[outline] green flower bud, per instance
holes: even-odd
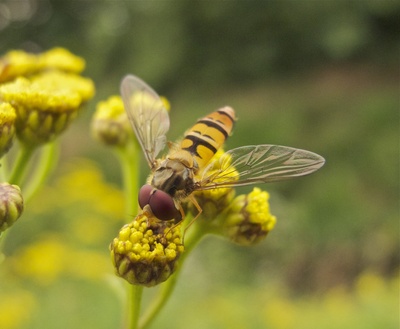
[[[223,235],[227,237],[234,242],[241,245],[252,245],[261,241],[274,228],[277,218],[270,213],[268,200],[270,195],[265,191],[255,187],[248,195],[241,195],[235,198],[232,205],[229,209],[225,219],[222,224]]]
[[[105,101],[99,102],[92,120],[91,128],[93,137],[106,145],[115,146],[124,146],[130,137],[133,137],[133,131],[130,125],[127,115],[125,111],[123,102],[120,96],[111,96]]]
[[[16,118],[15,109],[8,103],[0,103],[0,157],[4,155],[10,148],[12,146],[13,138],[15,134],[15,128],[14,123]]]
[[[170,227],[168,223],[156,220],[152,221],[143,214],[136,217],[133,222],[122,227],[118,235],[111,243],[110,248],[112,261],[117,275],[123,278],[133,285],[154,286],[168,279],[174,272],[177,266],[177,262],[184,249],[180,229],[180,225]]]
[[[14,224],[21,215],[23,211],[24,206],[23,199],[20,188],[16,185],[12,185],[8,183],[0,183],[0,232],[2,232]]]

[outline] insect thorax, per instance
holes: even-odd
[[[164,191],[173,197],[178,198],[183,198],[189,195],[193,191],[194,183],[194,175],[197,167],[193,161],[193,159],[188,157],[180,152],[178,152],[170,156],[163,160],[154,172],[151,181],[151,185],[158,189]]]

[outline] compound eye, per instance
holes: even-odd
[[[139,192],[139,196],[138,199],[140,208],[142,209],[147,205],[150,203],[151,193],[154,188],[150,185],[146,185],[142,186]]]
[[[170,220],[175,218],[177,214],[177,210],[174,203],[173,199],[170,195],[165,192],[160,190],[156,190],[151,196],[149,203],[151,209],[155,217],[161,220],[165,221]]]

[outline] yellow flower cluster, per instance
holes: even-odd
[[[254,188],[253,191],[246,195],[241,195],[235,198],[231,206],[228,210],[226,218],[222,225],[223,227],[224,235],[231,239],[232,241],[241,245],[249,245],[257,243],[263,239],[274,228],[276,221],[276,216],[271,215],[268,202],[269,194],[265,191],[258,188]]]
[[[218,188],[200,191],[195,193],[196,200],[202,209],[202,217],[207,220],[211,220],[216,217],[228,207],[232,201],[235,195],[235,190],[232,188]],[[220,162],[221,156],[225,153],[223,149],[219,149],[212,158],[211,163],[207,169],[205,174],[211,177],[218,174],[220,171]],[[238,176],[237,171],[232,170],[220,179],[217,178],[212,181],[216,183],[221,183],[224,181],[229,180],[236,181]],[[194,213],[197,211],[192,204],[189,209]],[[200,177],[205,173],[201,172],[198,176],[198,180],[202,178]],[[226,166],[230,164],[230,159],[226,159],[229,163],[226,163]]]
[[[118,237],[114,238],[110,246],[112,260],[117,274],[132,284],[148,286],[153,286],[165,281],[176,269],[176,263],[184,249],[182,242],[180,230],[180,225],[171,228],[163,223],[156,223],[142,214],[136,217],[133,222],[124,226],[120,231]]]
[[[265,191],[255,187],[253,191],[246,195],[240,195],[236,197],[234,188],[217,188],[196,192],[195,195],[196,199],[203,211],[201,215],[201,224],[207,225],[209,231],[222,235],[228,238],[232,241],[241,245],[249,245],[254,244],[260,241],[273,229],[276,222],[275,216],[271,215],[268,202],[269,194]],[[206,173],[200,173],[200,176],[205,174],[212,177],[213,173],[217,174],[223,169],[230,168],[224,171],[223,178],[215,178],[214,183],[222,183],[226,181],[233,183],[239,179],[239,173],[231,166],[231,161],[230,157],[224,156],[224,151],[220,149],[211,160],[210,167],[206,169]],[[197,211],[193,205],[189,205],[189,209],[194,215]]]
[[[54,48],[39,54],[33,54],[18,50],[14,50],[9,52],[0,58],[0,83],[10,81],[20,76],[26,76],[47,70],[58,70],[75,73],[81,73],[85,67],[85,60],[75,55],[63,48]]]
[[[85,65],[84,60],[61,48],[56,48],[37,55],[26,53],[22,51],[11,51],[0,59],[0,102],[11,104],[16,113],[15,126],[18,139],[23,143],[30,146],[37,146],[51,141],[68,127],[71,121],[77,116],[79,108],[94,95],[95,88],[92,81],[77,74],[83,70]]]
[[[125,111],[123,102],[120,96],[111,96],[106,101],[102,101],[97,104],[96,111],[92,119],[92,123],[91,128],[93,137],[107,145],[124,146],[128,140],[129,136],[133,136],[133,131],[129,123],[127,115]]]
[[[122,98],[116,94],[104,101],[100,101],[97,105],[96,110],[92,118],[91,126],[92,136],[97,140],[109,146],[125,147],[127,143],[134,135],[133,130],[130,124],[128,116],[126,112]],[[130,101],[132,107],[135,106],[141,102],[151,102],[151,106],[163,106],[168,110],[170,109],[170,105],[167,99],[163,97],[160,98],[160,104],[155,105],[151,95],[146,95],[143,97],[138,97],[143,95],[136,94],[131,97]]]

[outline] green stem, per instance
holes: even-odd
[[[57,142],[52,142],[43,146],[41,150],[40,157],[35,167],[35,169],[27,186],[24,190],[24,195],[25,203],[29,201],[37,191],[45,182],[53,169],[59,158],[59,150]]]
[[[139,285],[133,285],[129,284],[129,295],[128,297],[129,301],[127,310],[128,312],[127,317],[128,315],[128,323],[127,328],[132,329],[137,329],[138,327],[140,315],[141,303],[143,292],[143,286]]]
[[[9,183],[19,185],[21,185],[23,178],[30,160],[32,154],[35,149],[34,147],[30,147],[22,144],[18,154],[11,174],[9,179]]]
[[[0,182],[4,182],[7,181],[8,175],[8,170],[7,153],[5,156],[4,154],[1,160],[0,167]]]
[[[122,171],[124,191],[125,197],[125,210],[128,215],[133,216],[137,216],[138,206],[137,198],[139,186],[139,165],[138,156],[139,152],[138,145],[136,145],[132,142],[123,149],[117,149],[117,154],[120,161]]]
[[[150,325],[157,315],[165,305],[170,297],[175,287],[180,273],[183,267],[184,262],[190,253],[199,242],[208,232],[203,229],[200,225],[194,225],[196,224],[192,225],[188,232],[189,236],[185,238],[185,250],[180,259],[179,260],[180,264],[177,270],[172,277],[163,284],[161,288],[161,291],[157,298],[150,307],[141,320],[139,328],[142,329],[146,329]]]
[[[139,153],[140,149],[137,143],[132,142],[122,149],[117,149],[117,154],[121,164],[125,196],[125,212],[130,216],[136,216],[138,209],[138,204],[137,199],[139,184]],[[143,286],[129,285],[127,315],[127,328],[132,329],[137,329],[138,327],[141,306],[141,302],[143,291]]]

